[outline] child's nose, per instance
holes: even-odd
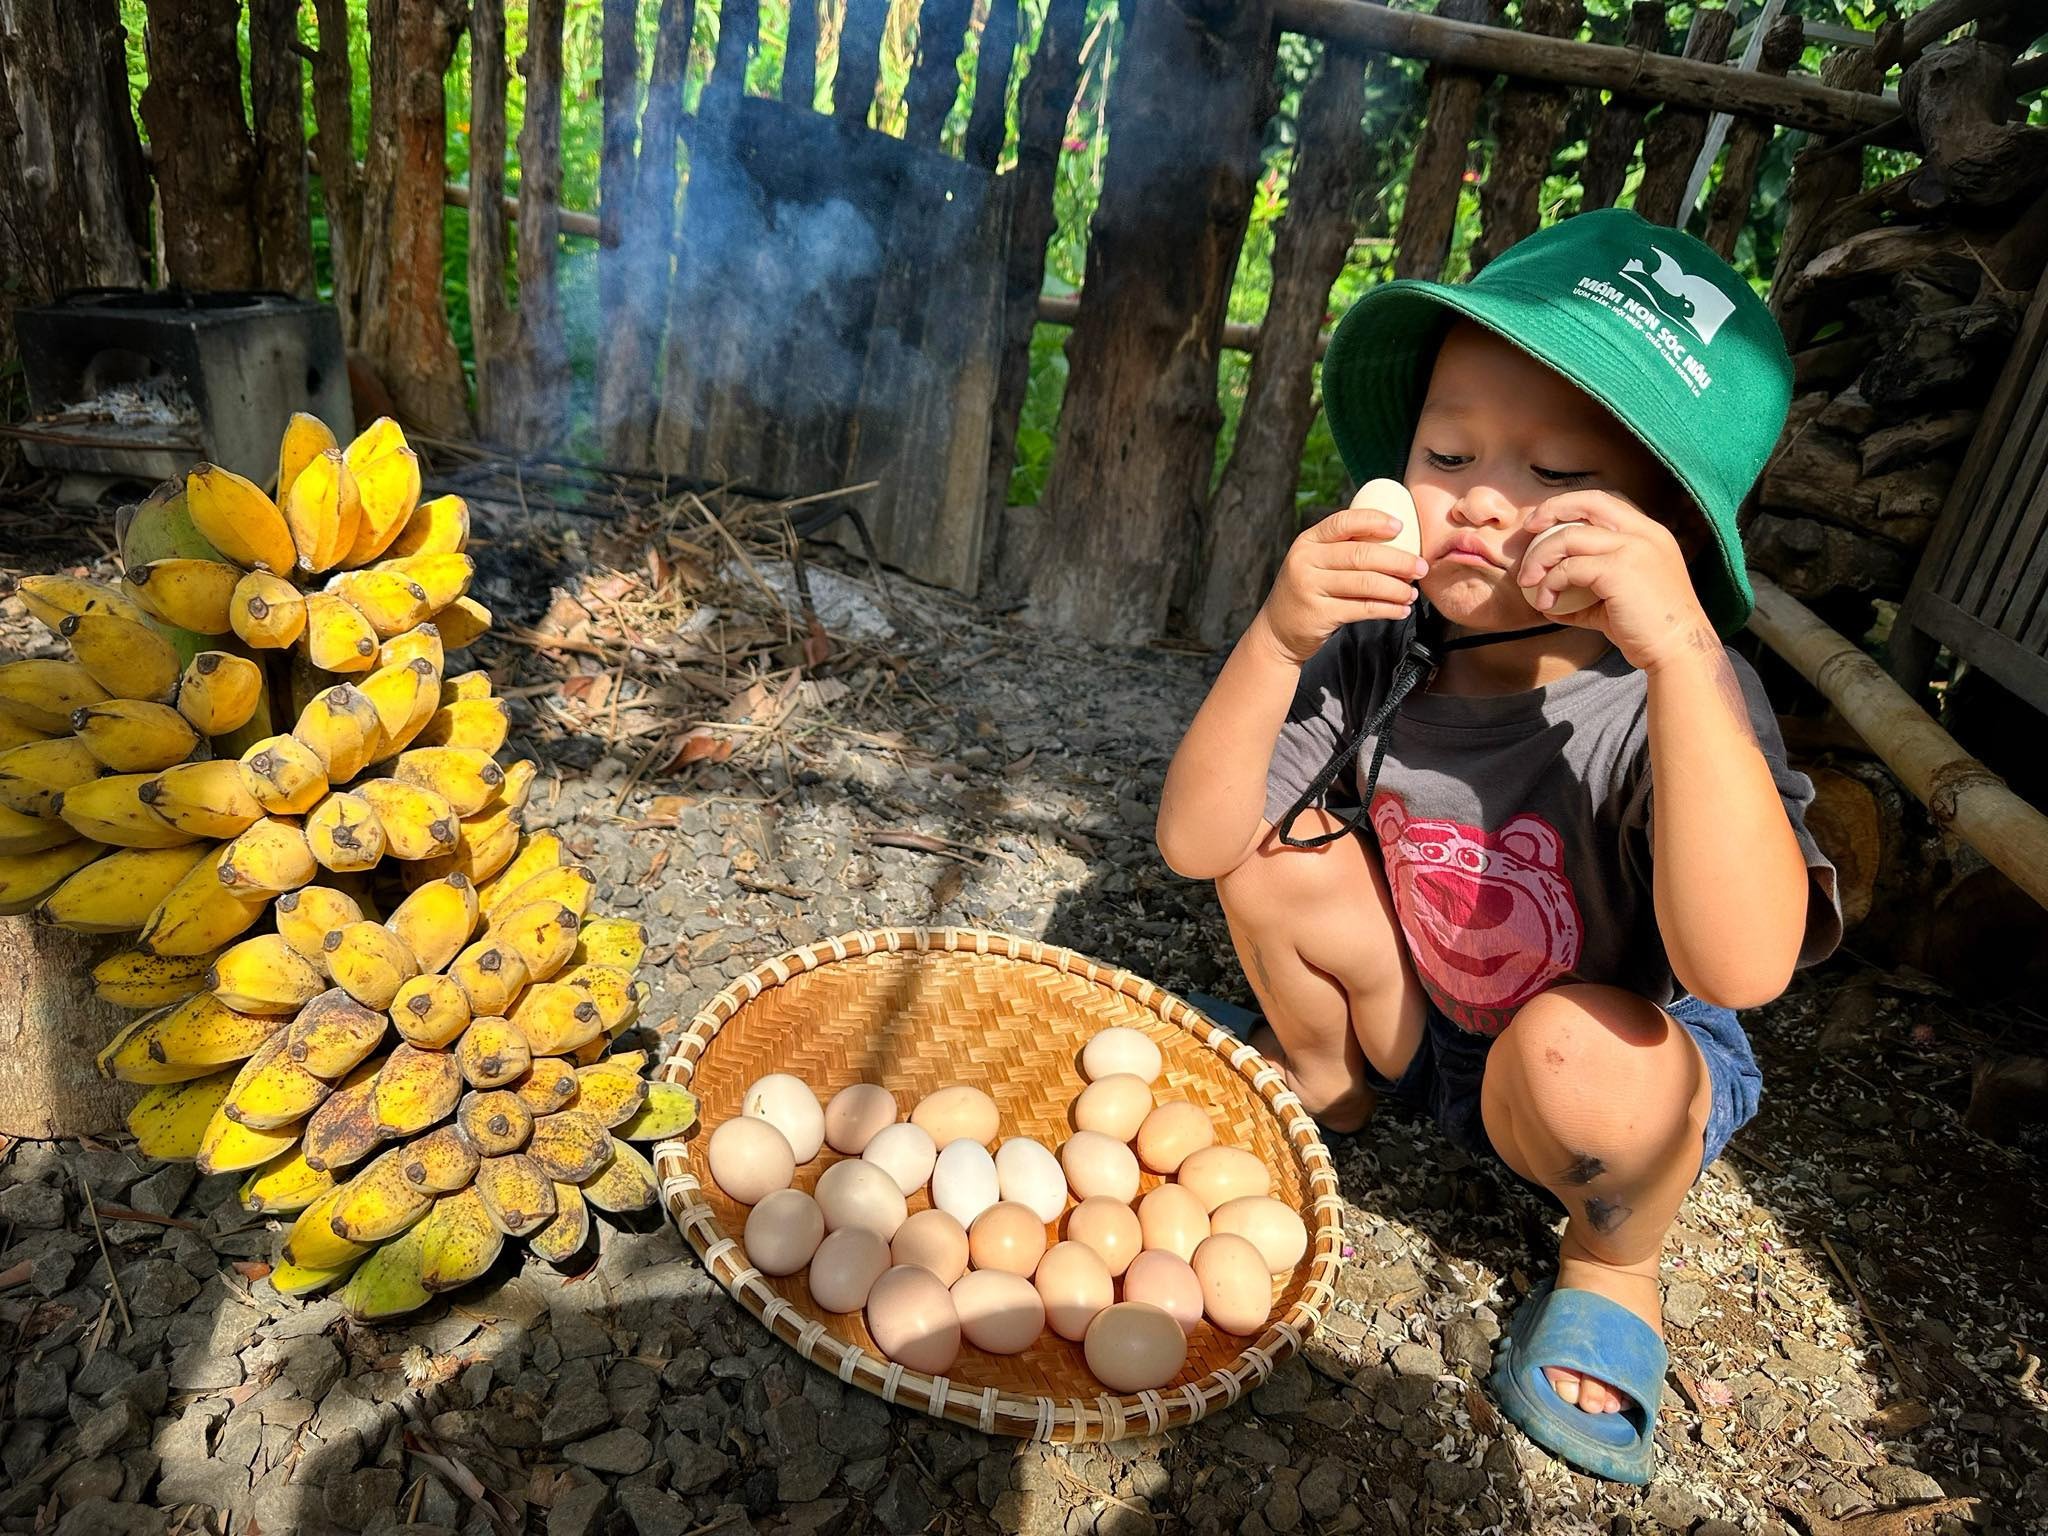
[[[1458,503],[1456,511],[1460,519],[1473,526],[1492,526],[1509,530],[1518,525],[1525,515],[1515,501],[1490,485],[1481,483],[1472,485]]]

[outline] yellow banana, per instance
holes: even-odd
[[[574,949],[580,921],[575,911],[561,902],[543,899],[500,911],[487,932],[493,942],[516,951],[524,965],[530,983],[546,981],[565,965]]]
[[[533,1056],[562,1056],[605,1032],[598,1006],[583,991],[557,983],[543,982],[528,987],[514,1003],[508,1015],[526,1039]]]
[[[371,1252],[372,1244],[354,1242],[340,1236],[333,1229],[332,1218],[345,1186],[338,1186],[303,1209],[284,1240],[281,1252],[287,1263],[309,1269],[330,1269],[359,1262]]]
[[[648,1082],[646,1101],[636,1113],[613,1130],[618,1139],[629,1141],[664,1140],[681,1135],[697,1122],[698,1106],[695,1096],[677,1084],[661,1081]]]
[[[82,836],[117,847],[144,848],[170,847],[193,841],[192,836],[163,819],[140,798],[140,788],[154,776],[146,773],[113,774],[77,785],[53,796],[52,804],[60,818]]]
[[[239,566],[210,560],[166,558],[128,569],[124,577],[139,604],[145,605],[153,616],[172,627],[210,636],[231,633],[232,598],[244,574]]]
[[[421,1048],[439,1048],[449,1046],[468,1025],[471,1015],[466,997],[453,979],[445,975],[428,974],[414,977],[403,984],[390,1005],[390,1018],[402,1037]]]
[[[464,993],[473,1017],[503,1014],[527,982],[525,968],[516,951],[485,941],[477,941],[461,951],[450,964],[448,973]]]
[[[264,1129],[247,1126],[229,1116],[224,1103],[207,1126],[195,1161],[200,1173],[207,1175],[242,1172],[261,1166],[288,1151],[299,1140],[300,1128],[296,1123]]]
[[[415,959],[402,942],[380,923],[364,920],[330,932],[323,941],[327,970],[337,985],[366,1007],[380,1011],[389,1007],[403,983],[418,973]]]
[[[0,857],[19,857],[53,850],[77,839],[80,833],[65,820],[26,815],[13,809],[0,808]],[[63,791],[51,796],[52,809],[61,808]]]
[[[231,597],[229,617],[234,634],[254,649],[283,649],[295,643],[306,629],[307,610],[304,596],[286,578],[263,571],[250,571],[241,578]]]
[[[504,781],[493,801],[484,808],[486,812],[504,809],[516,813],[524,809],[537,775],[537,764],[531,759],[518,759],[504,769]]]
[[[372,869],[383,857],[385,842],[382,826],[366,801],[346,792],[331,792],[306,818],[304,829],[307,842],[316,863],[339,873]]]
[[[206,845],[196,843],[167,849],[118,849],[78,870],[50,893],[37,910],[39,918],[60,927],[83,933],[133,933],[141,930],[157,907],[208,852]]]
[[[374,1323],[416,1310],[432,1298],[423,1283],[425,1259],[422,1234],[415,1228],[377,1247],[370,1257],[352,1271],[336,1296],[339,1306],[350,1319],[359,1323]]]
[[[460,872],[480,887],[509,862],[516,850],[520,830],[516,810],[495,804],[477,815],[459,820],[455,846],[444,854],[407,867],[405,879],[412,884]]]
[[[377,755],[380,760],[403,752],[437,709],[437,675],[426,657],[414,657],[403,662],[383,665],[366,677],[358,687],[377,713],[381,737]]]
[[[206,972],[210,967],[212,956],[176,957],[157,956],[139,948],[119,952],[96,964],[93,973],[96,994],[103,1002],[130,1009],[153,1009],[175,1003],[204,989]]]
[[[141,931],[140,944],[155,954],[168,957],[191,957],[216,951],[252,926],[268,908],[268,897],[259,895],[252,897],[222,885],[217,874],[228,843],[212,847],[160,903]]]
[[[431,623],[423,623],[408,631],[385,642],[380,653],[380,661],[386,665],[396,665],[416,659],[424,659],[430,662],[437,676],[444,670],[444,648],[437,626]]]
[[[545,1224],[556,1213],[552,1181],[532,1158],[519,1151],[501,1156],[485,1156],[480,1163],[473,1186],[494,1224],[507,1236],[524,1236]]]
[[[0,711],[0,751],[5,751],[51,739],[53,734],[37,730]]]
[[[72,656],[109,694],[123,699],[168,700],[176,692],[181,670],[178,654],[168,640],[152,625],[107,614],[70,615],[61,623],[59,632],[70,644]]]
[[[590,999],[598,1009],[604,1031],[615,1036],[636,1016],[647,990],[644,984],[616,967],[583,964],[558,973],[554,979],[556,983],[570,986]]]
[[[419,586],[425,594],[431,612],[437,613],[455,603],[467,593],[474,579],[475,567],[473,559],[465,553],[426,554],[388,560],[376,567],[378,571],[396,575]]]
[[[617,916],[600,916],[586,921],[580,929],[578,946],[571,959],[575,965],[594,964],[615,967],[628,973],[638,969],[644,954],[646,945],[644,929],[637,921]]]
[[[479,907],[487,920],[511,896],[533,878],[560,867],[565,859],[565,850],[558,835],[550,831],[524,834],[514,858],[493,878],[478,885]]]
[[[495,933],[500,922],[516,911],[537,902],[554,902],[567,908],[580,920],[587,911],[595,893],[596,875],[586,864],[562,865],[542,872],[509,892],[504,900],[495,907],[485,926],[486,935]]]
[[[408,1182],[424,1193],[439,1195],[466,1188],[473,1179],[481,1158],[454,1124],[448,1124],[427,1132],[408,1143],[404,1148],[403,1169]]]
[[[588,1114],[607,1131],[638,1114],[647,1097],[648,1080],[637,1072],[619,1069],[601,1062],[593,1066],[575,1069],[576,1092],[573,1100],[576,1110]]]
[[[305,1163],[302,1146],[296,1146],[251,1173],[238,1190],[238,1201],[245,1210],[260,1214],[290,1214],[299,1212],[337,1186],[332,1173],[312,1169]]]
[[[69,733],[71,717],[78,708],[102,702],[110,696],[85,668],[74,661],[39,658],[0,664],[0,713],[34,730],[52,736]]]
[[[100,704],[83,707],[73,715],[73,728],[78,740],[109,770],[119,773],[155,773],[184,761],[199,744],[199,735],[178,710],[168,705],[128,699],[112,699]]]
[[[505,776],[488,751],[463,746],[416,746],[398,755],[392,769],[392,776],[403,782],[432,790],[444,798],[458,817],[466,817],[481,811],[501,789]]]
[[[264,817],[263,808],[249,791],[241,764],[231,758],[179,764],[166,769],[139,788],[137,798],[172,826],[197,838],[230,839]]]
[[[382,1014],[363,1007],[339,988],[332,988],[311,997],[287,1028],[285,1054],[316,1076],[332,1081],[345,1078],[382,1043],[389,1023]]]
[[[306,1122],[303,1139],[304,1154],[311,1168],[330,1171],[354,1165],[378,1145],[380,1138],[374,1108],[375,1084],[383,1059],[371,1057],[349,1073]]]
[[[484,1158],[511,1155],[526,1146],[536,1118],[516,1094],[505,1090],[467,1092],[458,1102],[456,1124],[468,1143]]]
[[[369,803],[384,828],[387,850],[393,858],[410,861],[430,858],[456,848],[462,824],[447,799],[432,791],[388,777],[360,780],[350,789]]]
[[[440,703],[444,705],[493,697],[493,683],[487,671],[474,670],[443,679],[441,685]]]
[[[343,785],[356,776],[377,751],[382,728],[374,704],[358,689],[344,682],[317,692],[305,705],[291,733],[313,750],[331,785]]]
[[[101,1074],[120,1081],[149,1084],[183,1081],[203,1076],[252,1056],[279,1027],[281,1020],[237,1013],[204,991],[131,1020],[99,1053],[95,1063]]]
[[[379,1155],[343,1186],[328,1220],[336,1235],[353,1242],[382,1242],[405,1230],[425,1214],[433,1199],[417,1190],[404,1176],[402,1150],[395,1149]]]
[[[352,471],[378,457],[406,446],[406,440],[398,423],[389,416],[378,418],[358,432],[344,450],[346,460]]]
[[[405,944],[415,958],[421,973],[439,973],[469,942],[479,913],[475,893],[467,878],[458,873],[416,887],[392,913],[386,924]]]
[[[659,1186],[652,1166],[642,1154],[614,1137],[611,1142],[611,1156],[598,1173],[581,1184],[582,1193],[588,1202],[602,1210],[617,1213],[644,1209],[655,1204],[659,1198]]]
[[[280,1257],[267,1278],[273,1290],[282,1296],[295,1297],[305,1296],[345,1283],[357,1267],[355,1263],[319,1270],[291,1264]]]
[[[490,754],[501,748],[509,732],[510,710],[505,700],[494,698],[459,702],[439,708],[415,738],[415,745],[422,747],[443,746],[464,747]]]
[[[15,592],[33,617],[54,633],[65,617],[90,612],[108,613],[138,621],[147,617],[146,611],[131,599],[107,585],[77,577],[55,574],[25,576],[16,584]]]
[[[471,517],[463,497],[450,494],[420,502],[385,553],[393,558],[460,552],[468,544]]]
[[[280,491],[280,501],[294,541],[297,568],[310,574],[328,570],[340,561],[359,531],[362,510],[358,487],[339,449],[328,449],[308,459],[288,492]]]
[[[567,1267],[587,1242],[590,1229],[588,1209],[581,1190],[577,1186],[557,1183],[553,1188],[558,1212],[549,1222],[530,1236],[528,1245],[537,1256],[559,1267]]]
[[[203,736],[223,736],[238,730],[251,719],[262,700],[263,684],[261,669],[249,658],[222,651],[207,651],[196,654],[179,679],[176,695],[177,710]]]
[[[379,1133],[385,1139],[410,1138],[453,1114],[464,1092],[463,1075],[453,1054],[444,1050],[425,1050],[403,1042],[391,1050],[380,1068],[373,1097],[373,1109]]]
[[[175,1161],[188,1161],[198,1157],[208,1128],[212,1124],[237,1072],[231,1068],[184,1081],[158,1084],[149,1088],[129,1112],[126,1123],[137,1144],[136,1151],[146,1157]]]
[[[340,596],[358,610],[381,640],[401,634],[428,620],[433,611],[424,588],[396,573],[378,568],[345,572],[329,584],[328,590]]]
[[[494,618],[488,608],[469,596],[463,596],[436,612],[434,620],[444,651],[458,651],[466,648],[490,629]]]
[[[301,644],[308,661],[319,670],[350,675],[371,670],[377,663],[379,651],[377,636],[366,618],[351,604],[333,593],[312,593],[305,596],[306,622]]]
[[[290,571],[297,555],[285,517],[272,500],[249,479],[217,466],[199,463],[186,476],[186,505],[192,522],[202,536],[231,561],[245,568],[260,568],[282,576]]]
[[[323,980],[318,970],[277,934],[268,934],[240,941],[222,951],[208,975],[208,987],[220,1001],[239,1012],[249,1014],[294,1014],[322,992]],[[323,1075],[340,1077],[342,1070]],[[297,1053],[290,1053],[294,1060],[301,1059]]]
[[[268,1131],[297,1125],[330,1095],[334,1086],[306,1071],[284,1053],[285,1035],[281,1030],[273,1034],[242,1067],[222,1108],[223,1116],[251,1130]]]
[[[290,820],[268,817],[256,822],[226,844],[217,871],[217,879],[226,888],[247,897],[270,897],[304,886],[315,878],[319,870],[301,826]]]
[[[289,733],[267,737],[253,744],[241,757],[245,787],[264,810],[273,815],[297,815],[311,809],[328,791],[328,781],[321,761],[312,749]]]
[[[498,1016],[476,1017],[457,1041],[453,1053],[464,1079],[474,1088],[493,1089],[513,1084],[526,1072],[532,1058],[523,1035],[505,1018]]]
[[[579,1081],[577,1069],[561,1058],[539,1057],[532,1058],[527,1072],[511,1087],[536,1118],[553,1113],[579,1100]]]
[[[342,563],[352,567],[364,566],[382,556],[411,517],[418,504],[421,482],[417,455],[411,448],[401,446],[363,461],[351,456],[349,466],[355,477],[361,499],[362,515],[356,537]]]
[[[289,419],[280,442],[275,498],[281,506],[286,505],[293,486],[307,465],[321,454],[337,448],[337,442],[331,430],[322,420],[308,413],[294,412]]]
[[[579,1108],[571,1108],[538,1119],[524,1154],[533,1159],[552,1180],[579,1185],[601,1169],[611,1155],[611,1137],[596,1116]]]
[[[327,933],[364,919],[360,905],[345,893],[325,885],[309,885],[277,896],[274,908],[278,932],[301,956],[324,969],[324,940]]]
[[[420,1282],[427,1294],[437,1294],[460,1287],[484,1274],[502,1251],[504,1236],[490,1218],[476,1189],[466,1188],[438,1200],[420,1228],[421,1265]]]

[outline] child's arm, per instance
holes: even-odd
[[[1653,896],[1659,929],[1675,976],[1689,993],[1733,1009],[1758,1005],[1781,994],[1792,973],[1806,928],[1809,877],[1792,826],[1754,732],[1739,681],[1693,589],[1683,553],[1671,531],[1619,498],[1600,491],[1552,497],[1525,525],[1532,535],[1557,520],[1582,524],[1547,541],[1524,562],[1520,578],[1536,607],[1544,610],[1564,586],[1588,587],[1600,601],[1558,621],[1600,628],[1647,677],[1649,753],[1654,791],[1651,836]]]
[[[1352,509],[1331,515],[1296,538],[1264,605],[1234,649],[1176,751],[1165,781],[1155,836],[1168,866],[1188,878],[1215,879],[1240,865],[1263,836],[1265,792],[1273,751],[1294,696],[1302,667],[1337,629],[1350,622],[1406,617],[1425,562],[1383,542],[1400,529],[1398,520],[1376,510]]]

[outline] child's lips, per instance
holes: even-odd
[[[1435,558],[1434,564],[1463,564],[1491,570],[1500,569],[1496,562],[1480,552],[1456,548],[1446,551]]]

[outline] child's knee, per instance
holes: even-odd
[[[1526,1003],[1490,1048],[1485,1070],[1488,1093],[1505,1099],[1519,1127],[1539,1127],[1561,1143],[1599,1143],[1599,1151],[1656,1147],[1687,1131],[1704,1073],[1699,1054],[1684,1029],[1653,1004],[1617,989],[1592,986],[1567,986],[1551,990]]]

